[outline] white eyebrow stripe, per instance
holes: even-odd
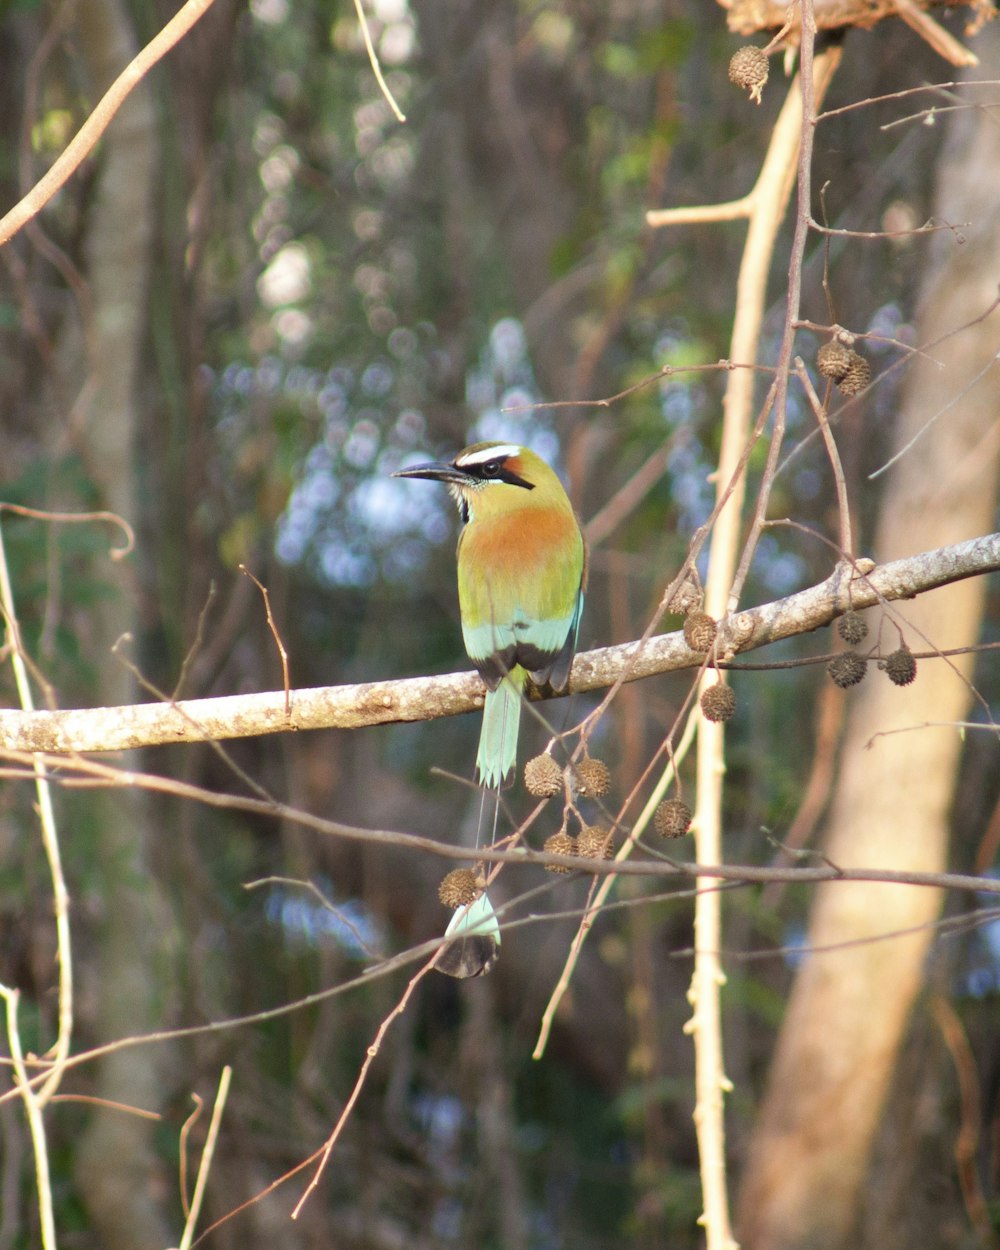
[[[498,444],[469,453],[456,460],[455,464],[460,467],[484,464],[496,459],[503,459],[520,455],[521,448],[517,445]]]

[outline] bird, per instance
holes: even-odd
[[[577,644],[587,576],[587,550],[574,510],[556,472],[529,448],[514,443],[487,441],[467,446],[450,461],[416,464],[397,471],[395,477],[432,479],[447,484],[463,523],[457,550],[457,573],[461,624],[465,649],[487,687],[477,758],[477,772],[483,787],[499,792],[515,767],[521,706],[527,680],[559,690],[566,688]],[[445,935],[450,941],[438,957],[437,969],[459,978],[487,974],[499,955],[501,929],[484,890],[472,903],[456,909]]]
[[[458,453],[452,461],[417,464],[396,471],[394,477],[435,479],[447,484],[464,523],[457,549],[459,605],[465,649],[487,687],[477,759],[478,778],[486,788],[501,788],[515,766],[522,697],[527,680],[560,691],[566,687],[577,644],[587,576],[586,547],[574,510],[556,472],[529,448],[506,442],[477,442]]]

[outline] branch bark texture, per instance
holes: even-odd
[[[382,724],[422,721],[471,712],[482,707],[484,687],[477,674],[470,672],[333,687],[310,688],[292,691],[290,714],[286,715],[284,691],[192,700],[97,708],[40,711],[0,710],[0,749],[59,753],[115,751],[175,743],[213,741],[320,728],[352,729]],[[942,585],[1000,570],[1000,532],[883,564],[862,575],[842,565],[825,581],[780,600],[745,610],[727,619],[723,628],[723,654],[747,653],[774,642],[827,626],[851,604],[857,609],[888,601],[911,598]],[[627,682],[701,665],[704,657],[690,650],[678,632],[579,654],[572,670],[569,694],[605,689],[624,674]]]

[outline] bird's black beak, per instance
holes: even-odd
[[[420,478],[441,481],[451,484],[462,485],[468,481],[468,474],[451,463],[443,462],[430,462],[407,467],[394,472],[392,476],[398,478]]]

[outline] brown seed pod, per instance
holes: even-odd
[[[602,825],[583,827],[576,839],[576,853],[585,858],[603,860],[611,858],[614,850],[614,841],[611,829]]]
[[[901,687],[911,684],[915,679],[917,668],[916,662],[908,646],[904,644],[878,664],[883,669],[894,684]]]
[[[574,766],[574,773],[577,783],[578,794],[583,797],[599,797],[607,794],[610,788],[611,773],[606,764],[598,759],[587,757]]]
[[[850,645],[854,646],[862,642],[869,632],[867,623],[859,613],[851,609],[837,620],[837,629],[842,639]]]
[[[551,755],[544,753],[528,760],[525,765],[524,772],[525,785],[530,794],[537,797],[551,797],[562,791],[562,770]]]
[[[767,81],[769,71],[768,58],[762,48],[749,44],[738,49],[729,61],[728,75],[731,82],[749,91],[750,98],[760,103],[762,90]]]
[[[575,855],[577,851],[576,840],[563,829],[546,839],[543,845],[543,850],[548,853],[562,855]],[[558,865],[546,865],[546,870],[558,874],[564,874],[572,871],[569,867]]]
[[[871,367],[867,360],[858,353],[851,351],[849,365],[842,378],[838,380],[837,385],[842,394],[849,397],[859,394],[867,388],[871,381]]]
[[[718,683],[705,689],[701,696],[700,703],[703,714],[707,720],[718,723],[730,720],[736,711],[736,694],[730,685]]]
[[[466,905],[474,901],[478,894],[476,874],[470,869],[464,868],[458,868],[449,872],[442,880],[438,889],[439,900],[446,906],[455,909]]]
[[[666,839],[682,837],[688,832],[692,819],[692,813],[690,807],[680,799],[673,798],[662,801],[658,806],[654,814],[654,827],[659,835]]]
[[[850,368],[852,351],[835,337],[826,342],[818,349],[816,360],[818,370],[821,375],[836,382],[840,382]]]
[[[696,571],[692,569],[674,593],[666,607],[669,612],[686,615],[694,611],[700,610],[703,600],[703,592]]]
[[[717,632],[717,622],[708,614],[700,611],[689,614],[685,620],[683,628],[683,635],[686,643],[691,650],[700,653],[705,653],[710,650],[715,640]]]
[[[844,689],[851,687],[859,683],[865,676],[867,669],[867,664],[864,658],[854,651],[847,650],[833,657],[827,665],[827,672],[836,685]]]

